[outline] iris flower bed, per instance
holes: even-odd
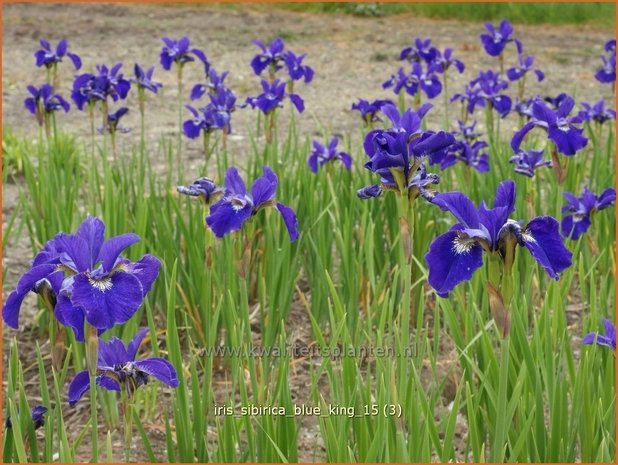
[[[2,309],[5,350],[3,461],[298,462],[302,425],[310,417],[313,457],[326,462],[425,462],[430,461],[615,462],[616,445],[615,368],[615,113],[610,102],[581,102],[572,91],[580,85],[615,86],[615,39],[599,45],[599,68],[587,70],[589,82],[571,83],[551,96],[537,94],[534,86],[546,76],[531,54],[535,49],[507,19],[478,31],[479,52],[494,58],[494,68],[473,73],[457,55],[456,44],[442,44],[440,38],[414,38],[399,54],[399,70],[385,71],[381,100],[362,95],[349,106],[359,124],[354,134],[302,134],[296,121],[308,117],[302,90],[319,83],[309,54],[291,50],[281,37],[246,45],[256,53],[246,67],[255,82],[249,94],[229,87],[229,74],[208,57],[208,44],[194,44],[189,37],[161,37],[157,63],[89,63],[69,36],[55,46],[43,38],[33,45],[33,82],[23,84],[24,108],[40,131],[36,144],[21,139],[6,145],[5,170],[21,183],[19,206],[6,221],[3,251],[18,236],[27,235],[32,248],[28,267],[13,286],[6,286]],[[174,136],[154,142],[148,133],[149,100],[165,97],[178,112]],[[248,154],[228,149],[236,112],[254,112]],[[77,138],[62,129],[66,112],[81,112],[90,137]],[[198,146],[204,156],[199,170],[186,170],[183,138]],[[36,331],[36,368],[23,365],[24,331]],[[303,393],[291,388],[289,377],[302,370],[306,379]],[[204,69],[202,82],[186,82],[185,66]],[[129,148],[118,141],[128,131],[138,131],[140,143]],[[161,91],[160,74],[174,73],[176,88]],[[123,118],[129,112],[139,113],[140,127],[124,127]],[[465,88],[451,89],[453,72],[470,78]],[[164,176],[153,167],[152,154],[165,154]],[[301,317],[310,340],[294,338]],[[441,362],[445,345],[455,354],[447,367]],[[34,322],[22,316],[26,306],[37,306]],[[570,324],[572,307],[581,312],[579,325]],[[443,125],[429,124],[429,114],[438,115]],[[125,102],[130,94],[138,99],[135,109]],[[83,423],[70,422],[78,410]]]

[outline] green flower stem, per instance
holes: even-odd
[[[92,443],[92,462],[97,464],[99,455],[98,450],[98,433],[97,410],[97,386],[96,381],[98,354],[98,336],[96,328],[92,327],[87,321],[85,324],[86,352],[86,363],[89,374],[90,386],[91,431]]]

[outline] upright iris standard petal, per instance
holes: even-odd
[[[471,279],[475,271],[483,265],[482,255],[483,249],[475,240],[468,237],[462,232],[457,230],[452,230],[434,239],[425,258],[429,268],[429,283],[441,297],[447,297],[457,284]]]
[[[251,196],[252,195],[254,205],[256,209],[269,202],[274,198],[278,184],[278,180],[276,175],[268,166],[264,166],[263,169],[264,175],[256,180],[252,186]]]
[[[449,192],[447,193],[442,193],[435,196],[432,203],[438,206],[444,211],[449,211],[466,229],[478,229],[480,225],[478,213],[476,208],[469,198],[462,193],[458,192]]]
[[[524,245],[529,251],[534,258],[547,272],[554,279],[558,279],[560,273],[572,265],[572,253],[565,247],[560,235],[559,226],[558,222],[553,218],[548,216],[534,218],[522,231],[521,237]]]

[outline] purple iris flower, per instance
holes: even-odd
[[[569,95],[563,92],[559,94],[554,97],[550,96],[547,96],[542,100],[548,103],[550,105],[551,109],[556,110],[559,108],[563,101],[567,100],[571,97]],[[531,104],[532,104],[534,100],[538,99],[538,97],[531,99]]]
[[[479,138],[482,134],[482,133],[474,131],[477,123],[476,119],[471,125],[467,125],[462,121],[458,119],[458,131],[454,132],[454,135],[462,138],[467,141],[472,142]]]
[[[129,80],[125,79],[120,71],[122,64],[118,63],[110,69],[104,65],[97,65],[98,74],[85,73],[76,77],[73,84],[73,88],[71,96],[79,110],[83,110],[84,105],[101,101],[105,102],[110,96],[114,102],[127,97],[131,84]]]
[[[523,56],[523,45],[519,40],[515,40],[517,48],[519,66],[508,69],[506,73],[509,80],[512,81],[516,81],[524,77],[529,71],[533,71],[536,75],[539,82],[544,80],[545,75],[541,70],[532,67],[534,62],[534,56]]]
[[[598,68],[596,74],[595,72],[595,77],[599,82],[611,84],[615,83],[616,79],[616,55],[615,40],[611,40],[605,44],[605,50],[610,54],[607,56],[601,56],[602,66]]]
[[[32,96],[25,99],[24,104],[28,111],[34,115],[41,126],[44,123],[46,116],[56,111],[61,109],[68,113],[70,107],[69,103],[59,94],[53,94],[53,87],[49,84],[45,83],[38,89],[30,84],[27,88]]]
[[[134,66],[134,71],[135,77],[131,81],[135,83],[139,89],[146,89],[154,93],[158,93],[158,89],[162,87],[162,84],[157,82],[153,82],[152,78],[154,71],[154,66],[151,67],[144,71],[137,62]]]
[[[294,211],[290,207],[275,201],[275,197],[278,181],[276,174],[267,166],[263,166],[264,174],[253,183],[250,194],[246,189],[245,184],[235,167],[228,168],[225,178],[225,192],[222,198],[211,206],[210,215],[205,219],[208,225],[219,238],[234,231],[240,231],[245,222],[265,207],[275,206],[281,215],[289,234],[291,241],[296,241],[299,236],[297,217]]]
[[[421,131],[421,120],[432,105],[425,105],[417,112],[407,110],[401,115],[394,106],[388,105],[383,108],[383,113],[391,120],[393,127],[387,130],[375,130],[368,133],[364,142],[364,148],[369,160],[364,166],[381,177],[380,185],[373,185],[360,189],[356,194],[362,199],[380,196],[384,189],[407,194],[413,199],[420,195],[429,200],[433,197],[434,192],[426,188],[429,184],[436,184],[440,181],[436,174],[427,174],[423,161],[437,152],[441,151],[455,142],[454,136],[444,132]]]
[[[195,197],[199,197],[203,202],[204,204],[208,205],[225,192],[224,189],[216,185],[210,178],[202,177],[193,182],[190,186],[177,186],[177,191],[182,194]]]
[[[186,107],[192,114],[193,118],[183,123],[183,129],[186,136],[192,139],[197,138],[202,131],[207,132],[211,132],[217,130],[224,130],[228,135],[231,131],[231,114],[235,108],[236,97],[231,91],[225,88],[219,88],[215,95],[209,94],[211,102],[207,105],[199,110],[187,104]]]
[[[501,93],[508,88],[508,82],[500,79],[500,74],[491,70],[488,70],[484,72],[480,72],[479,76],[470,83],[472,87],[477,87],[479,90],[475,104],[483,107],[490,102],[492,106],[503,118],[510,112],[512,104],[511,98]]]
[[[429,270],[429,283],[441,297],[447,297],[457,284],[471,279],[475,271],[483,265],[483,251],[499,255],[503,261],[505,256],[513,256],[516,245],[524,246],[536,261],[543,267],[551,278],[558,279],[560,273],[571,265],[572,254],[564,245],[560,236],[558,222],[551,216],[534,217],[526,226],[508,218],[515,208],[515,183],[511,180],[501,182],[497,189],[495,199],[491,210],[482,201],[478,208],[461,192],[440,193],[431,201],[445,211],[451,212],[458,221],[450,230],[433,241],[425,257]]]
[[[512,36],[513,28],[511,24],[504,18],[496,29],[491,23],[486,23],[485,26],[488,32],[480,35],[481,42],[487,54],[494,57],[500,56],[508,43],[514,40]]]
[[[592,106],[586,102],[582,102],[581,105],[583,108],[573,120],[573,122],[593,121],[599,124],[602,124],[609,120],[616,120],[616,113],[614,109],[605,108],[605,102],[601,99]]]
[[[37,405],[31,409],[30,414],[34,427],[34,431],[44,426],[45,422],[44,416],[48,410],[45,406],[41,405]],[[12,428],[12,421],[10,416],[7,416],[5,423],[6,428]]]
[[[598,345],[603,346],[616,350],[616,329],[613,323],[609,319],[604,319],[603,323],[605,331],[605,334],[601,334],[597,332],[593,332],[589,333],[582,339],[581,343],[585,345],[597,344]]]
[[[188,138],[193,139],[198,138],[202,131],[206,133],[222,128],[217,125],[212,111],[208,106],[204,107],[199,110],[190,105],[185,105],[186,109],[192,113],[193,118],[185,121],[183,124],[183,129],[184,133]]]
[[[562,207],[562,212],[568,214],[561,220],[562,234],[572,240],[576,240],[590,228],[592,217],[595,213],[608,207],[614,204],[616,199],[616,191],[612,188],[605,189],[598,197],[586,187],[581,197],[577,197],[569,192],[565,192],[564,195],[567,200],[567,204]]]
[[[473,114],[475,107],[483,102],[480,96],[480,89],[469,84],[466,84],[465,88],[463,93],[454,93],[450,100],[452,102],[460,101],[465,107],[468,114]]]
[[[436,65],[432,63],[427,65],[427,71],[423,70],[423,65],[419,62],[413,62],[410,74],[405,74],[403,70],[400,68],[397,75],[388,80],[383,83],[383,89],[392,88],[396,95],[404,88],[408,94],[412,96],[416,95],[420,88],[430,99],[439,95],[442,90],[442,85],[436,73],[438,69]]]
[[[363,99],[359,99],[358,103],[352,104],[351,109],[359,111],[361,117],[366,124],[370,124],[374,122],[381,121],[377,114],[383,106],[388,105],[394,105],[393,101],[389,99],[378,99],[371,102]]]
[[[431,46],[431,38],[424,39],[416,38],[412,46],[403,49],[400,54],[400,60],[407,60],[411,62],[417,62],[424,61],[427,63],[432,63],[440,53],[437,48]]]
[[[251,66],[257,76],[261,75],[264,70],[270,66],[273,72],[281,69],[280,63],[284,58],[284,49],[285,45],[283,39],[277,36],[267,48],[262,41],[256,39],[252,42],[261,49],[262,53],[255,55],[251,62]]]
[[[62,39],[58,44],[55,51],[52,51],[52,47],[48,41],[44,39],[40,39],[41,49],[35,52],[36,66],[39,67],[45,66],[47,69],[51,68],[61,61],[64,56],[68,56],[71,60],[76,70],[80,69],[82,65],[80,57],[76,54],[68,51],[68,43],[66,39]]]
[[[526,100],[521,100],[518,96],[513,107],[513,111],[522,117],[526,117],[529,121],[533,116],[532,105],[536,97]]]
[[[170,70],[174,63],[181,67],[188,62],[195,61],[196,56],[204,65],[207,73],[210,65],[205,54],[202,50],[195,48],[190,48],[190,42],[189,38],[185,36],[176,41],[164,36],[161,40],[166,44],[162,47],[160,55],[160,63],[165,70]]]
[[[314,70],[307,65],[302,64],[306,54],[296,55],[291,51],[287,51],[283,57],[284,62],[288,70],[289,75],[292,81],[303,79],[305,83],[311,82],[314,76]]]
[[[489,171],[489,154],[482,150],[489,146],[485,141],[477,141],[472,143],[466,140],[459,141],[447,148],[439,159],[433,158],[431,164],[439,162],[441,171],[459,162],[463,163],[481,173]]]
[[[549,139],[555,143],[559,152],[565,155],[573,155],[579,150],[587,145],[588,139],[582,135],[583,129],[572,126],[579,121],[574,118],[569,118],[569,115],[574,106],[574,101],[571,97],[567,96],[560,102],[559,108],[555,111],[551,110],[544,102],[536,98],[532,105],[533,118],[514,135],[511,142],[511,146],[515,152],[519,151],[522,142],[527,133],[531,131],[534,127],[540,127],[547,131]]]
[[[117,337],[113,337],[107,342],[100,340],[99,345],[97,367],[96,384],[108,390],[120,392],[123,388],[129,397],[133,395],[136,389],[148,383],[151,376],[169,386],[174,388],[179,385],[176,371],[173,365],[163,358],[154,357],[136,360],[137,352],[142,341],[148,332],[148,328],[144,328],[131,340],[127,346]],[[91,387],[89,373],[85,370],[75,375],[68,388],[68,395],[69,405],[73,407]]]
[[[313,173],[317,173],[318,169],[327,163],[339,161],[344,165],[347,170],[350,170],[352,165],[352,157],[347,153],[342,151],[338,151],[337,147],[339,140],[337,137],[333,137],[327,147],[326,147],[317,141],[313,140],[313,150],[307,162],[309,167]]]
[[[190,100],[198,100],[208,91],[211,93],[215,93],[219,91],[219,89],[225,88],[224,82],[228,74],[228,71],[218,74],[214,68],[210,68],[207,75],[207,82],[204,84],[196,84],[193,88],[190,95]]]
[[[439,50],[437,50],[435,58],[433,61],[437,66],[436,70],[440,73],[445,73],[451,66],[455,66],[455,67],[460,74],[464,72],[465,66],[463,62],[457,59],[452,56],[453,50],[452,48],[446,48],[442,54]]]
[[[552,168],[552,161],[548,160],[544,160],[544,150],[530,150],[528,151],[520,150],[517,154],[510,158],[509,162],[515,164],[514,168],[515,172],[532,178],[536,170],[537,169],[544,166]]]
[[[51,290],[55,306],[54,313],[60,323],[73,329],[78,341],[84,341],[84,321],[101,332],[128,321],[138,309],[159,273],[160,261],[151,255],[146,255],[136,262],[131,262],[120,255],[122,251],[141,239],[135,233],[123,234],[104,241],[105,225],[99,218],[88,217],[81,225],[75,234],[60,233],[47,243],[34,259],[30,268],[18,281],[16,288],[4,302],[2,310],[3,321],[10,327],[17,330],[20,307],[27,294],[32,291],[39,292],[43,289]]]
[[[253,108],[258,108],[265,114],[269,114],[278,107],[281,107],[284,99],[288,97],[294,105],[299,113],[304,112],[304,103],[302,99],[299,95],[291,93],[286,93],[286,82],[277,79],[271,83],[262,79],[261,84],[263,89],[263,93],[255,97],[249,97],[243,106],[249,105]]]
[[[127,107],[121,107],[115,112],[109,113],[107,117],[107,126],[104,128],[100,128],[99,133],[103,133],[106,132],[111,134],[115,134],[117,132],[126,133],[130,132],[130,129],[119,125],[120,119],[130,111]]]

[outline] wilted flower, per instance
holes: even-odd
[[[465,194],[458,192],[443,193],[436,195],[432,202],[445,211],[451,212],[458,222],[451,230],[436,238],[432,243],[425,257],[429,270],[428,282],[441,297],[447,297],[457,284],[471,279],[475,271],[483,265],[483,251],[490,254],[496,254],[507,267],[512,266],[516,245],[524,246],[536,261],[543,267],[551,278],[558,279],[559,273],[570,266],[572,254],[564,245],[560,236],[558,222],[550,216],[536,217],[524,226],[508,217],[514,211],[515,201],[515,185],[513,181],[508,180],[501,183],[498,187],[492,209],[488,209],[483,201],[477,209],[472,202]]]
[[[552,167],[552,161],[543,159],[544,154],[544,150],[530,150],[528,151],[520,150],[517,154],[510,158],[509,162],[515,164],[514,168],[515,172],[533,178],[535,170],[543,166]]]
[[[286,93],[286,82],[277,79],[271,83],[262,79],[261,84],[263,89],[263,93],[255,97],[248,97],[244,106],[249,105],[253,108],[259,108],[263,113],[267,114],[271,112],[282,105],[283,100],[287,97],[289,98],[299,112],[304,111],[304,103],[302,99],[299,95],[291,93]]]
[[[593,121],[599,124],[602,124],[609,120],[616,120],[616,113],[614,109],[605,108],[605,102],[601,99],[592,106],[586,102],[582,102],[581,105],[584,108],[579,112],[577,116],[572,119],[573,122],[578,123],[585,121]]]
[[[29,270],[18,281],[16,288],[5,301],[2,310],[3,321],[10,327],[17,330],[20,307],[27,294],[32,291],[38,292],[41,287],[51,289],[55,302],[54,314],[60,323],[73,329],[78,341],[84,341],[84,322],[102,332],[130,319],[140,306],[159,273],[160,261],[152,255],[146,255],[136,262],[131,262],[120,255],[122,251],[140,240],[139,236],[131,233],[119,235],[105,241],[105,224],[97,218],[88,217],[78,229],[76,234],[60,233],[47,243],[34,259]]]
[[[504,18],[497,29],[490,23],[486,23],[485,26],[489,33],[484,33],[480,35],[480,39],[487,54],[494,57],[500,56],[508,43],[514,40],[512,36],[513,30],[512,25]]]
[[[97,385],[111,391],[120,391],[124,389],[128,397],[132,396],[136,389],[148,383],[150,375],[167,385],[174,388],[179,384],[176,371],[173,365],[165,359],[153,357],[140,360],[136,360],[137,352],[143,339],[148,332],[148,328],[144,328],[125,346],[120,339],[113,337],[107,342],[100,339],[98,349],[98,360],[95,380]],[[68,390],[68,398],[70,406],[74,406],[91,387],[89,374],[86,370],[76,374],[70,384]]]
[[[70,107],[69,103],[59,94],[54,94],[53,86],[49,84],[45,83],[38,89],[30,84],[27,88],[32,96],[25,99],[24,104],[28,111],[34,115],[35,115],[39,125],[43,125],[49,114],[61,109],[68,113]]]
[[[335,161],[339,161],[344,165],[347,170],[351,170],[352,158],[348,153],[342,151],[338,151],[337,147],[339,140],[337,137],[333,137],[327,147],[324,146],[317,141],[313,140],[313,151],[308,160],[308,165],[312,172],[317,173],[319,167],[321,167],[327,163],[331,163]]]
[[[565,192],[564,195],[567,200],[567,204],[562,207],[562,212],[568,214],[561,220],[562,234],[572,240],[576,240],[589,229],[593,215],[597,212],[606,208],[614,204],[616,199],[616,193],[615,189],[611,188],[606,189],[602,194],[598,196],[592,192],[586,187],[581,197],[577,197],[569,192]]]
[[[203,63],[207,72],[210,66],[207,58],[205,54],[202,50],[195,48],[190,48],[190,42],[189,38],[185,36],[176,41],[164,36],[161,40],[166,44],[162,47],[160,55],[160,63],[165,70],[170,70],[173,63],[182,68],[186,63],[194,61],[196,57]]]
[[[208,205],[225,192],[224,189],[216,185],[210,178],[202,177],[193,182],[190,186],[177,186],[177,191],[182,194],[200,198],[204,204]]]
[[[52,51],[52,47],[48,41],[41,38],[39,42],[42,48],[35,52],[36,66],[40,67],[44,66],[49,69],[61,62],[64,56],[68,56],[71,60],[76,70],[80,69],[82,65],[80,57],[76,54],[68,51],[68,43],[66,39],[62,39],[58,44],[55,51]]]
[[[44,416],[48,410],[45,406],[41,405],[37,405],[31,409],[30,414],[32,422],[33,422],[34,430],[36,430],[44,426],[45,422],[45,418]],[[12,421],[11,416],[7,416],[5,423],[6,428],[12,428]]]
[[[253,183],[250,194],[247,192],[245,184],[235,167],[228,168],[225,178],[225,191],[223,197],[211,206],[210,215],[205,219],[208,225],[219,239],[230,232],[241,230],[245,222],[264,208],[275,206],[281,215],[292,241],[298,240],[299,235],[296,215],[291,208],[275,200],[275,196],[278,185],[277,175],[267,166],[263,166],[264,174]]]
[[[565,96],[560,102],[558,109],[554,111],[547,107],[545,103],[539,99],[535,99],[532,105],[533,118],[514,135],[511,142],[511,146],[515,152],[519,151],[522,142],[527,133],[535,127],[540,127],[547,131],[549,139],[555,143],[559,152],[565,155],[574,155],[577,151],[586,146],[588,139],[582,135],[583,130],[579,128],[574,127],[573,124],[579,122],[574,118],[569,118],[569,114],[574,106],[574,101],[570,96]]]
[[[358,103],[352,104],[351,109],[359,111],[361,117],[366,124],[370,125],[375,122],[380,121],[380,119],[377,114],[383,106],[388,105],[395,105],[392,101],[388,99],[378,99],[371,102],[363,99],[359,99]]]
[[[597,332],[593,332],[589,333],[582,339],[581,343],[585,345],[597,344],[598,345],[603,346],[616,350],[616,329],[613,323],[609,319],[604,319],[603,323],[605,331],[605,334],[601,334]]]
[[[424,61],[427,63],[433,62],[439,53],[438,49],[431,46],[431,38],[424,39],[416,38],[412,46],[403,49],[400,54],[400,60],[407,60],[411,62],[417,62]]]
[[[532,67],[534,62],[534,56],[523,56],[523,45],[519,40],[515,40],[518,54],[518,58],[519,66],[508,69],[506,73],[509,80],[511,81],[515,81],[519,80],[525,76],[529,71],[533,71],[536,75],[539,82],[545,78],[544,74],[541,70]]]
[[[134,71],[135,77],[131,81],[135,83],[139,90],[148,90],[154,93],[158,93],[158,89],[162,87],[162,84],[157,82],[153,82],[152,78],[154,71],[154,66],[150,67],[146,72],[136,63],[134,66]]]

